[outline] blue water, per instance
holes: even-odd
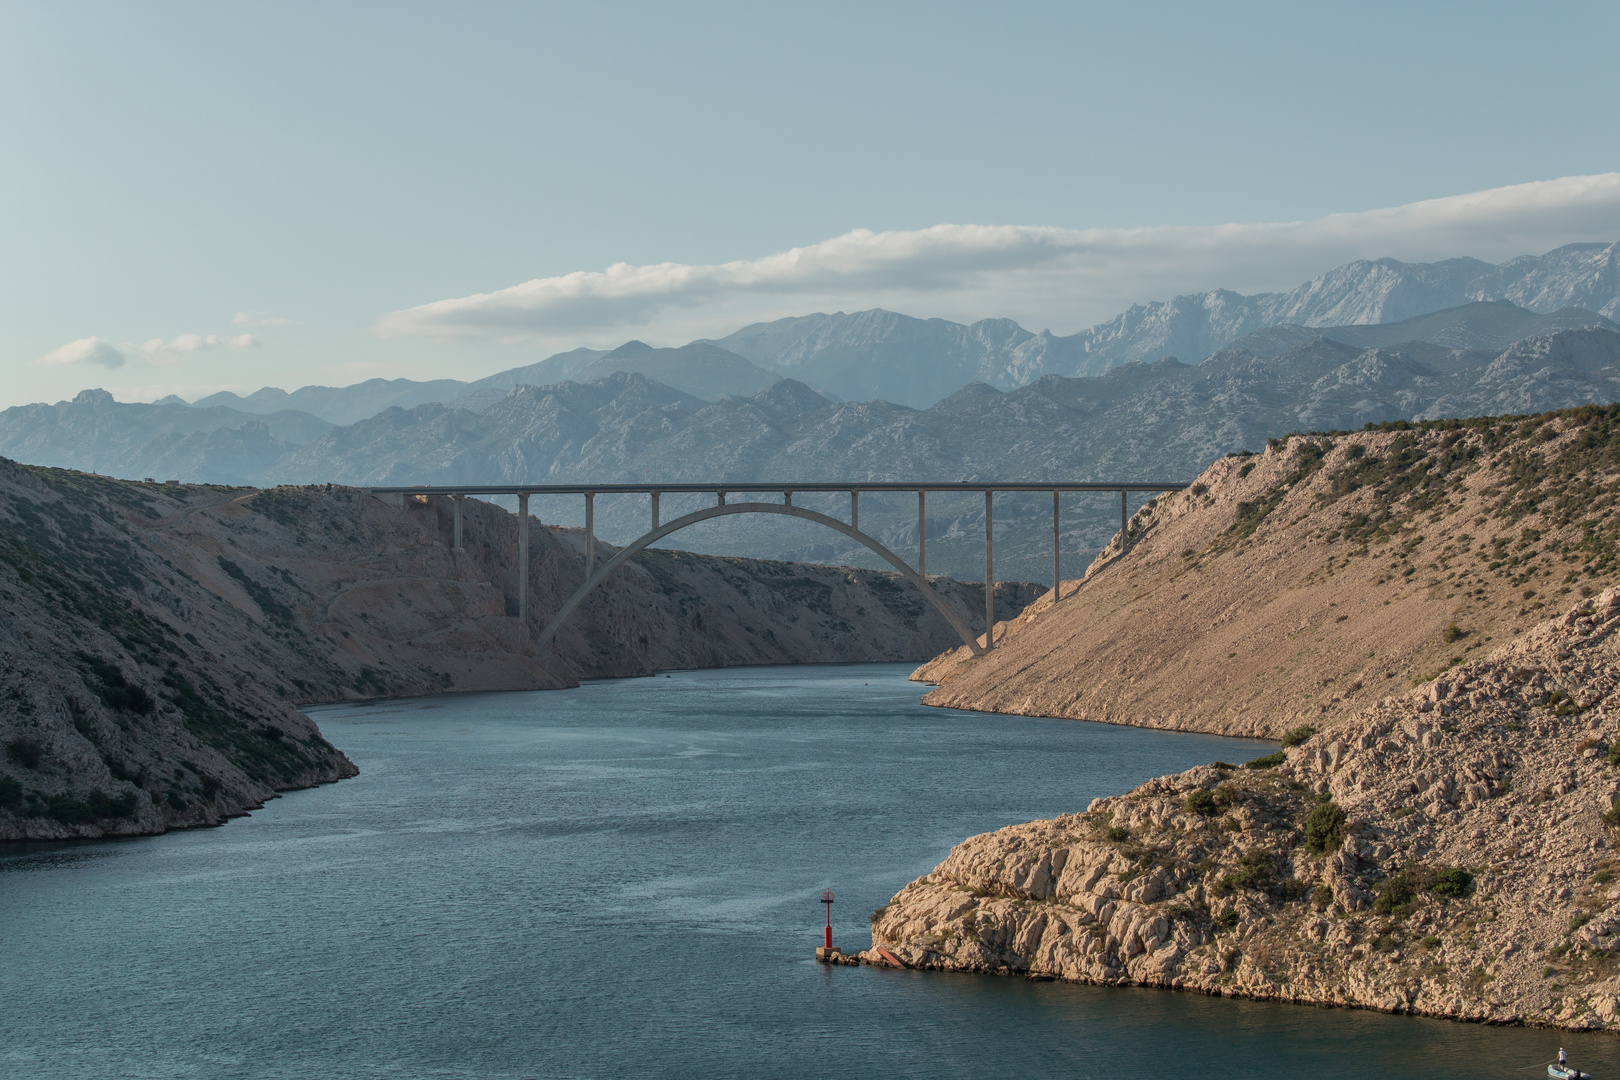
[[[360,778],[287,796],[218,830],[0,853],[0,1074],[11,1077],[315,1078],[444,1077],[1115,1077],[1535,1077],[1562,1040],[1589,1070],[1620,1076],[1620,1040],[1135,990],[1102,989],[989,977],[817,966],[822,887],[836,888],[835,941],[864,948],[868,913],[968,834],[1075,809],[1155,775],[1219,758],[1243,760],[1269,749],[1262,744],[1119,727],[923,709],[902,665],[702,672],[588,685],[572,691],[448,697],[316,710],[321,729],[361,766]]]

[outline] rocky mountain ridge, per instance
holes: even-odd
[[[237,484],[332,481],[356,485],[559,482],[1026,480],[1187,480],[1225,452],[1257,449],[1280,433],[1437,416],[1527,413],[1620,398],[1620,329],[1581,312],[1541,316],[1514,308],[1475,304],[1403,330],[1491,346],[1479,349],[1418,341],[1362,347],[1319,336],[1299,340],[1268,330],[1193,366],[1171,360],[1121,366],[1093,379],[1050,376],[1008,393],[977,383],[922,411],[882,402],[832,402],[795,380],[779,380],[751,397],[704,401],[638,375],[614,374],[596,383],[513,388],[479,412],[436,404],[394,410],[296,443],[255,424],[144,437],[150,411],[178,406],[126,406],[89,391],[72,403],[0,412],[0,453],[24,452],[40,463],[82,468],[115,459],[133,476],[182,477]],[[694,530],[675,541],[694,550],[876,566],[864,550],[821,529],[771,520]],[[1049,577],[1050,500],[1007,495],[998,500],[998,566],[1006,577]],[[934,496],[929,505],[930,567],[963,577],[982,577],[983,502]],[[1087,561],[1117,530],[1118,503],[1102,497],[1067,498],[1062,537],[1065,559]],[[893,549],[913,549],[917,538],[916,501],[873,498],[863,504],[863,524]],[[606,538],[625,544],[646,528],[645,498],[600,501],[596,526]],[[554,523],[581,524],[582,502],[538,503],[536,511]],[[1496,343],[1523,328],[1550,330],[1499,349]],[[848,507],[825,499],[815,506],[843,516]]]
[[[978,381],[1006,392],[1048,374],[1071,377],[1100,375],[1121,364],[1173,356],[1193,364],[1259,330],[1284,326],[1319,328],[1386,324],[1477,302],[1505,302],[1541,315],[1572,307],[1610,318],[1620,312],[1620,244],[1577,244],[1495,265],[1468,258],[1419,265],[1391,259],[1347,263],[1285,293],[1241,294],[1222,289],[1136,305],[1111,320],[1072,335],[1030,332],[1009,319],[987,319],[966,325],[942,319],[921,319],[882,310],[810,314],[747,326],[721,339],[695,341],[682,348],[653,350],[636,341],[611,352],[580,348],[475,381],[373,380],[347,387],[307,386],[291,393],[269,387],[244,397],[222,392],[196,402],[257,414],[301,409],[335,424],[351,424],[388,408],[457,401],[471,408],[516,385],[549,385],[566,380],[589,381],[615,371],[639,372],[697,397],[713,400],[724,393],[752,394],[776,376],[797,379],[836,401],[883,399],[921,410],[958,387]],[[1480,349],[1480,343],[1439,340],[1440,344]],[[1413,335],[1376,342],[1438,339]],[[1520,332],[1514,340],[1551,328]]]

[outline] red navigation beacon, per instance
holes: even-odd
[[[833,890],[829,888],[822,893],[821,902],[826,906],[827,916],[824,940],[824,947],[830,950],[832,946],[832,932],[830,922],[830,910],[835,898]]]

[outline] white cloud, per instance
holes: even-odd
[[[154,338],[138,346],[139,353],[157,363],[174,363],[189,354],[222,347],[237,349],[257,347],[259,342],[252,334],[245,334],[223,337],[216,335],[182,334],[167,342],[159,338]],[[134,352],[137,347],[125,346]]]
[[[111,370],[122,367],[134,356],[159,364],[172,364],[190,354],[220,347],[238,349],[257,347],[260,343],[251,333],[231,336],[183,334],[168,341],[156,337],[138,345],[129,343],[117,345],[95,336],[75,340],[45,355],[36,362],[43,365],[94,364]]]
[[[56,349],[42,357],[37,363],[50,365],[73,364],[94,364],[111,370],[121,367],[127,362],[127,353],[106,340],[92,336],[73,341]]]
[[[1302,222],[1079,230],[1041,226],[940,225],[916,231],[855,232],[766,257],[714,265],[626,265],[536,279],[502,290],[425,304],[385,315],[377,327],[384,336],[480,337],[504,340],[553,339],[562,335],[647,328],[656,332],[720,330],[744,321],[821,308],[892,307],[912,313],[972,319],[998,314],[1067,332],[1097,323],[1133,303],[1219,287],[1248,292],[1288,288],[1345,261],[1384,256],[1422,262],[1465,255],[1497,261],[1577,241],[1620,239],[1620,172],[1523,184],[1371,211],[1337,214]]]
[[[233,318],[233,323],[238,326],[261,327],[268,327],[297,325],[293,320],[273,315],[267,312],[256,312],[238,311]]]

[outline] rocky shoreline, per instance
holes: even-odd
[[[1084,812],[1007,828],[963,841],[934,871],[905,887],[873,919],[873,941],[913,967],[1042,976],[1096,984],[1149,986],[1309,1004],[1356,1007],[1492,1023],[1524,1023],[1574,1029],[1620,1028],[1620,809],[1620,591],[1606,590],[1481,658],[1460,665],[1408,693],[1384,699],[1326,732],[1293,731],[1288,748],[1243,766],[1219,763],[1151,781],[1126,794],[1096,801]]]

